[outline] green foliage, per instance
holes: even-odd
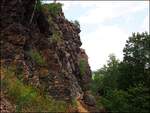
[[[94,72],[93,75],[93,79],[91,85],[91,89],[93,94],[96,95],[100,95],[100,93],[101,91],[102,92],[104,87],[103,82],[104,77],[103,74],[96,72]],[[99,92],[99,91],[100,91],[100,92]]]
[[[35,50],[31,50],[30,49],[29,54],[34,61],[39,65],[45,65],[46,63],[44,59],[43,60],[43,56],[37,51]]]
[[[127,44],[125,46],[124,51],[123,49],[124,55],[124,59],[120,67],[119,84],[120,88],[125,89],[129,88],[131,86],[135,87],[133,86],[140,84],[140,83],[144,83],[147,87],[150,85],[150,51],[150,35],[149,35],[146,33],[140,33],[142,34],[137,33],[133,33],[131,37],[130,36],[128,41],[127,39]],[[124,85],[125,84],[127,85]]]
[[[129,110],[128,97],[127,99],[128,95],[125,91],[119,90],[109,90],[105,96],[106,97],[102,97],[100,101],[105,107],[105,108],[113,113],[129,112]]]
[[[87,64],[85,60],[81,59],[80,59],[79,63],[79,67],[81,75],[83,76],[85,73]]]
[[[60,32],[56,31],[54,31],[52,37],[50,39],[53,43],[57,43],[62,41]]]
[[[35,5],[36,11],[41,11],[42,9],[42,5],[41,0],[36,0],[36,4]]]
[[[110,89],[112,90],[116,88],[118,84],[117,83],[117,78],[119,71],[118,73],[118,68],[119,62],[115,57],[114,55],[110,55],[109,58],[107,65],[104,65],[104,67],[95,72],[94,71],[93,79],[91,87],[93,88],[91,89],[96,91],[95,94],[102,95],[108,93],[106,92],[110,90]]]
[[[73,108],[77,108],[77,99],[75,98],[73,98],[71,102],[71,104]]]
[[[143,84],[139,84],[133,87],[128,88],[128,98],[129,102],[132,107],[131,106],[130,111],[134,112],[138,112],[137,111],[141,113],[143,112],[144,113],[149,113],[150,103],[150,96],[149,91],[150,93],[150,88],[145,87]]]
[[[60,3],[50,3],[52,4],[48,4],[47,7],[49,11],[53,16],[57,16],[60,12],[62,9],[62,4]]]
[[[150,90],[149,85],[150,87],[150,35],[147,34],[149,33],[140,33],[142,34],[137,33],[133,33],[132,35],[127,42],[123,51],[124,53],[124,58],[122,62],[119,62],[115,57],[111,55],[110,59],[104,67],[95,72],[94,71],[93,77],[94,75],[91,87],[92,90],[95,95],[99,96],[100,99],[97,100],[98,106],[104,106],[108,111],[113,113],[122,112],[127,112],[136,113],[134,112],[143,113],[149,113],[150,105],[150,98],[149,94]]]
[[[43,0],[37,0],[35,6],[36,11],[43,11],[43,10],[47,12],[47,9],[53,16],[57,16],[60,12],[62,9],[62,5],[64,4],[58,3],[54,3],[46,4],[42,4],[42,1],[45,1]]]
[[[108,66],[104,66],[104,68],[107,68],[103,70],[103,72],[105,76],[103,81],[104,89],[115,89],[116,88],[118,84],[117,83],[118,69],[119,62],[114,55],[110,55],[109,58],[107,65]]]
[[[50,97],[51,96],[46,95],[38,89],[36,89],[32,86],[23,84],[21,81],[20,81],[14,76],[15,70],[12,70],[12,68],[5,69],[3,68],[2,70],[4,74],[5,77],[4,77],[3,81],[5,81],[5,89],[7,93],[7,97],[16,105],[16,112],[44,112],[42,111],[49,112],[65,112],[66,108],[66,103],[62,101],[56,101]]]

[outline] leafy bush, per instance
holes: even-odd
[[[81,75],[83,76],[85,73],[87,64],[85,60],[81,59],[80,59],[79,63],[79,67]]]
[[[77,108],[77,99],[75,98],[73,98],[71,102],[71,104],[73,108]]]
[[[93,72],[95,73],[91,76],[93,76],[90,87],[91,87],[91,90],[94,95],[102,95],[103,91],[102,93],[104,86],[103,82],[104,76],[99,74],[100,73]]]
[[[149,95],[150,89],[146,87],[142,84],[139,84],[133,87],[128,88],[128,92],[129,98],[128,96],[129,102],[132,107],[130,107],[130,111],[133,112],[147,113],[149,112],[150,104],[150,93]]]
[[[65,112],[66,108],[66,103],[62,101],[56,101],[49,96],[45,94],[38,89],[36,89],[32,86],[23,84],[22,82],[17,79],[14,75],[16,70],[11,68],[5,69],[6,68],[1,68],[2,72],[3,70],[4,76],[3,80],[6,83],[1,85],[5,85],[5,89],[7,93],[7,97],[16,105],[16,112],[44,112],[42,111],[49,112]]]
[[[124,112],[137,113],[135,112],[142,113],[149,113],[149,108],[150,104],[149,102],[150,98],[149,93],[149,88],[147,88],[141,84],[138,85],[134,87],[131,87],[127,90],[129,91],[117,90],[111,90],[107,91],[107,94],[102,97],[98,100],[98,104],[99,106],[102,105],[109,111],[113,112],[112,113]]]
[[[50,3],[52,4],[48,4],[48,6],[47,6],[49,11],[53,16],[57,16],[60,12],[62,8],[62,4],[60,3]]]
[[[41,0],[37,0],[35,6],[37,11],[41,11],[42,7],[42,5]]]
[[[47,12],[48,10],[53,16],[57,16],[60,12],[62,9],[62,5],[64,4],[58,3],[54,3],[46,4],[42,4],[42,1],[44,0],[37,0],[36,4],[35,5],[36,11],[42,11],[42,10]]]
[[[113,113],[129,112],[129,110],[128,97],[127,99],[128,95],[125,91],[119,90],[113,90],[115,91],[110,91],[106,93],[108,94],[103,97],[101,97],[99,101],[101,101],[99,102],[103,104],[101,105],[104,105],[106,109],[112,112]]]
[[[50,39],[53,43],[57,43],[63,41],[61,40],[61,36],[60,32],[56,31],[54,31],[52,37]]]
[[[39,65],[45,65],[46,63],[41,54],[35,50],[30,50],[29,53],[32,59]]]
[[[93,92],[97,95],[103,96],[104,95],[108,92],[106,91],[117,89],[118,84],[117,79],[118,81],[118,73],[119,75],[118,68],[119,62],[115,57],[114,55],[110,55],[109,58],[107,65],[105,65],[100,69],[97,71],[93,73],[93,75],[94,73],[92,82],[91,87]]]

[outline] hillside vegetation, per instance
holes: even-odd
[[[70,21],[66,19],[62,10],[62,3],[56,3],[44,4],[43,0],[2,0],[0,3],[1,8],[0,15],[0,33],[1,31],[0,52],[1,52],[0,59],[1,66],[0,70],[1,74],[1,95],[0,93],[1,104],[0,108],[1,112],[44,112],[77,112],[77,113],[86,111],[89,112],[97,112],[96,104],[94,96],[90,93],[90,89],[89,85],[91,81],[92,74],[88,62],[88,58],[85,52],[81,47],[82,43],[80,39],[80,25],[78,21]]]
[[[109,112],[114,113],[131,112],[148,113],[150,108],[150,98],[149,94],[150,90],[150,35],[147,33],[134,33],[127,41],[124,50],[123,49],[124,55],[123,61],[118,61],[114,55],[110,55],[110,59],[104,67],[92,73],[88,61],[88,57],[84,49],[81,48],[82,44],[80,37],[80,25],[78,21],[70,21],[66,19],[62,10],[62,4],[58,3],[45,4],[41,2],[44,0],[1,0],[0,3],[1,8],[0,15],[0,40],[0,53],[1,51],[0,60],[1,66],[0,70],[1,88],[1,92],[0,96],[1,104],[0,108],[1,112],[19,112],[17,113],[26,112],[48,112],[80,113],[85,112],[90,113]]]
[[[93,73],[93,79],[91,87],[91,91],[92,90],[94,95],[96,96],[97,104],[101,109],[105,108],[107,112],[108,111],[112,113],[130,112],[131,113],[149,113],[150,107],[150,55],[150,36],[148,33],[144,32],[145,33],[133,33],[131,37],[127,40],[123,51],[124,52],[124,56],[123,61],[121,61],[117,60],[115,56],[113,54],[109,56],[109,59],[106,65],[105,65],[100,69],[94,72]]]

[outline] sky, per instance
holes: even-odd
[[[94,71],[101,68],[103,65],[107,63],[108,57],[111,54],[115,54],[116,58],[117,58],[121,61],[123,58],[123,53],[122,51],[129,36],[131,36],[133,32],[145,32],[145,31],[149,32],[149,25],[150,27],[149,18],[149,2],[147,1],[79,1],[61,1],[63,0],[57,2],[63,3],[63,9],[65,16],[68,20],[78,20],[80,24],[81,28],[80,39],[81,37],[82,44],[81,48],[85,49],[86,52],[89,58],[89,63],[92,70]]]

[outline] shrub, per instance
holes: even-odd
[[[77,108],[77,99],[75,98],[73,98],[71,102],[71,104],[73,108]]]
[[[128,98],[128,94],[124,91],[120,90],[116,90],[112,91],[110,90],[105,97],[101,97],[99,101],[99,104],[103,103],[101,104],[104,105],[105,108],[113,113],[129,112],[129,107]]]
[[[44,60],[42,55],[38,52],[35,50],[30,50],[29,53],[32,59],[39,65],[45,65],[46,64],[45,60]]]
[[[63,41],[61,37],[62,37],[60,32],[58,31],[54,31],[52,37],[49,38],[49,41],[52,43],[58,43]]]
[[[4,69],[6,68],[1,68],[4,74],[4,78],[5,84],[2,85],[5,85],[5,89],[7,93],[8,94],[6,94],[10,101],[16,105],[16,112],[65,112],[66,110],[66,103],[62,101],[56,101],[49,96],[45,94],[38,89],[36,89],[32,86],[23,84],[22,82],[17,79],[14,75],[15,70],[10,69],[12,68]]]
[[[52,4],[48,4],[48,9],[50,13],[54,16],[57,16],[60,12],[62,8],[62,4],[60,3],[50,3]]]
[[[150,88],[145,87],[142,83],[140,84],[139,84],[133,87],[128,88],[128,91],[129,97],[128,97],[130,105],[131,106],[133,107],[130,107],[130,112],[134,112],[147,113],[149,112],[150,104],[150,93],[149,95]]]
[[[149,88],[147,88],[144,86],[140,84],[135,87],[131,87],[127,90],[129,91],[119,90],[111,90],[107,91],[107,94],[99,99],[97,105],[103,105],[107,110],[113,112],[111,113],[126,112],[137,113],[135,112],[144,113],[148,113],[149,111],[149,104],[150,106],[149,99],[150,101],[149,92]]]
[[[101,95],[102,96],[104,92],[103,90],[104,88],[103,79],[104,81],[104,76],[102,74],[95,72],[94,72],[92,76],[93,77],[91,83],[90,87],[93,95]]]
[[[37,11],[41,11],[42,9],[42,5],[41,0],[37,0],[35,6],[35,7]]]
[[[80,59],[79,63],[79,67],[81,75],[83,76],[85,72],[87,64],[85,60],[81,59]]]

